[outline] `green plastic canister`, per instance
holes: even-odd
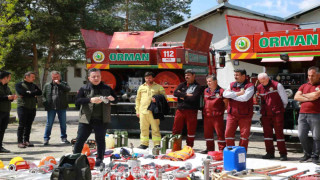
[[[115,146],[116,147],[121,147],[122,146],[121,143],[121,135],[120,131],[116,130],[118,131],[114,131]]]
[[[121,131],[121,143],[123,147],[127,147],[128,145],[128,132],[126,131]]]

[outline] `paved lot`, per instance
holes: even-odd
[[[51,138],[49,146],[43,146],[43,136],[45,127],[46,115],[46,111],[38,111],[37,116],[32,128],[31,138],[31,142],[35,144],[35,147],[31,147],[23,149],[17,148],[17,135],[16,135],[18,124],[16,123],[9,125],[4,138],[4,147],[12,151],[11,153],[5,154],[0,154],[0,160],[4,161],[6,166],[12,158],[16,156],[21,156],[26,160],[35,161],[39,161],[42,157],[50,155],[59,158],[63,155],[67,154],[72,152],[72,145],[65,145],[60,143],[60,131],[59,126],[57,118],[53,127]],[[265,154],[265,149],[262,134],[254,133],[250,138],[251,140],[249,144],[248,157],[259,158]],[[297,163],[299,158],[299,157],[303,156],[301,146],[297,138],[291,138],[287,140],[288,156],[288,162]],[[67,123],[67,132],[69,140],[76,137],[77,129],[77,125],[78,111],[68,111],[67,114],[68,118]],[[197,135],[195,145],[194,147],[196,151],[205,149],[205,142],[203,139],[203,133],[198,131]],[[129,143],[133,143],[135,147],[139,146],[139,134],[130,134],[129,139]],[[276,155],[276,161],[279,161],[279,155],[277,150]],[[93,133],[89,138],[94,139]],[[185,145],[185,139],[182,144]],[[11,113],[15,115],[15,112]]]

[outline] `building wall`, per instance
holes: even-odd
[[[224,14],[221,14],[221,15],[218,13],[210,15],[204,19],[199,20],[192,23],[192,25],[193,25],[200,28],[213,34],[213,37],[212,42],[215,43],[215,48],[219,48],[224,46],[227,45],[227,38],[226,40],[227,34],[226,28],[226,23],[224,19]],[[187,27],[182,27],[172,32],[161,37],[156,39],[157,42],[165,42],[169,41],[174,42],[179,42],[184,41],[187,33],[188,27],[186,26]]]
[[[300,24],[298,23],[314,22],[319,22],[320,10],[320,9],[315,9],[317,10],[311,11],[309,12],[300,16],[297,16],[297,18],[294,18],[287,21],[290,23],[296,23]]]
[[[67,68],[67,81],[69,85],[71,88],[71,92],[76,92],[84,85],[84,81],[86,81],[87,74],[86,73],[86,65],[84,64],[78,64],[74,67],[70,66]],[[79,77],[75,77],[75,68],[77,68],[81,69],[81,76]]]
[[[287,21],[290,23],[302,24],[301,23],[303,24],[299,26],[303,29],[318,28],[320,28],[319,15],[320,17],[320,9],[315,9],[317,10],[312,11],[300,16],[297,16],[297,18],[294,18]]]

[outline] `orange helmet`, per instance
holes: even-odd
[[[43,157],[40,161],[38,167],[45,165],[54,164],[56,165],[57,163],[54,157],[50,156],[46,156],[48,157]]]
[[[83,148],[81,153],[87,155],[85,156],[90,156],[91,152],[90,151],[89,145],[88,144],[84,144]]]

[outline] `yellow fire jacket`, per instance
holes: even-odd
[[[189,146],[185,146],[182,150],[173,152],[171,152],[163,156],[162,155],[162,159],[166,159],[174,161],[184,161],[190,158],[194,155],[194,150]]]
[[[165,91],[163,87],[160,85],[154,82],[153,83],[151,86],[149,86],[145,83],[141,85],[140,86],[138,90],[136,99],[135,104],[136,102],[135,111],[136,109],[136,114],[147,114],[148,112],[148,110],[147,109],[151,102],[153,94],[154,95],[162,94],[166,97]]]

